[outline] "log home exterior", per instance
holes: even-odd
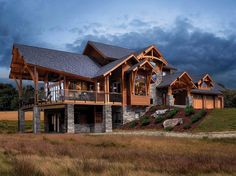
[[[33,111],[33,129],[34,133],[40,132],[40,111],[44,111],[44,122],[45,132],[65,132],[69,133],[86,132],[108,132],[120,125],[128,122],[143,115],[148,107],[152,105],[162,104],[171,106],[178,105],[192,105],[196,108],[223,108],[224,101],[221,93],[219,87],[208,74],[202,75],[191,75],[186,72],[176,72],[176,68],[167,62],[158,49],[153,45],[138,51],[91,41],[88,41],[82,54],[73,53],[17,44],[13,44],[10,78],[16,80],[17,85],[19,92],[20,103],[19,114],[19,131],[24,132],[24,115],[25,111]],[[34,97],[26,97],[22,96],[23,80],[31,80],[34,84]],[[39,82],[44,84],[43,91],[39,89]]]

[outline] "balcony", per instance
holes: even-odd
[[[109,92],[111,93],[106,93],[102,91],[96,92],[98,91],[86,91],[76,90],[66,89],[63,89],[59,90],[55,90],[48,93],[42,92],[38,93],[38,98],[37,103],[40,105],[54,104],[63,103],[85,104],[89,104],[93,105],[98,104],[102,105],[106,103],[107,104],[121,105],[122,101],[122,95],[121,93]],[[34,97],[32,96],[30,97],[23,97],[22,102],[22,106],[29,106],[33,104],[34,104]]]

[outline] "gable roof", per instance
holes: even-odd
[[[100,42],[88,41],[88,43],[86,44],[91,46],[96,50],[105,58],[120,59],[132,53],[134,53],[134,51],[130,49],[117,46],[101,43]]]
[[[132,66],[127,70],[127,72],[131,72],[132,71],[136,68],[145,64],[151,65],[150,66],[153,70],[153,67],[149,62],[148,60],[144,60],[140,62],[139,62]]]
[[[190,76],[189,76],[187,72],[183,71],[181,72],[177,72],[173,74],[170,74],[163,76],[162,81],[157,87],[157,88],[161,88],[170,86],[177,78],[183,76],[181,75],[187,74],[190,79],[192,80]]]
[[[206,73],[201,73],[203,74],[190,74],[194,83],[197,83],[207,75]]]
[[[14,43],[13,48],[17,48],[20,54],[24,59],[26,63],[43,67],[59,71],[61,71],[72,74],[77,75],[84,77],[90,78],[94,76],[100,68],[102,66],[100,66],[90,58],[88,56],[74,53],[49,49],[30,46],[19,44],[15,44]]]
[[[109,64],[106,65],[102,67],[101,68],[96,74],[94,77],[105,76],[112,71],[121,65],[128,60],[132,58],[133,58],[138,62],[139,62],[133,54],[126,56],[122,58],[109,63]]]

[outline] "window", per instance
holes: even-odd
[[[139,95],[144,96],[146,95],[146,76],[138,74],[137,73],[135,80],[135,95]]]
[[[112,84],[112,88],[111,86],[112,90],[109,91],[119,93],[121,92],[121,89],[120,82],[113,82]]]

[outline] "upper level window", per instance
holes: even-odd
[[[137,73],[135,80],[135,95],[139,95],[144,96],[146,95],[146,76],[138,74]]]

